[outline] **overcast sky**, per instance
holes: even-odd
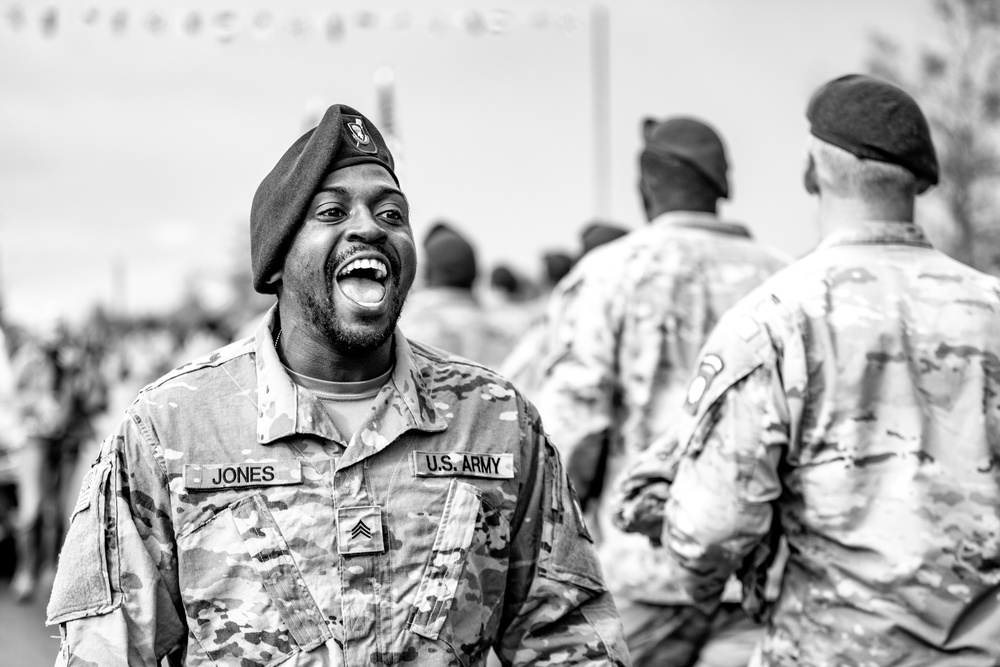
[[[435,220],[447,218],[474,238],[486,267],[504,260],[533,275],[544,249],[578,250],[578,230],[599,212],[595,178],[589,3],[545,2],[524,3],[394,2],[150,2],[0,2],[0,279],[7,316],[27,324],[80,315],[95,301],[143,313],[173,306],[190,282],[215,283],[245,257],[248,211],[255,188],[286,148],[329,103],[347,103],[377,120],[374,72],[386,66],[394,72],[401,183],[410,198],[416,238]],[[615,0],[607,3],[610,29],[609,207],[612,220],[632,228],[644,223],[635,186],[641,122],[645,116],[696,115],[721,131],[730,153],[732,197],[721,213],[748,223],[762,239],[798,256],[816,243],[815,205],[800,188],[806,129],[804,108],[810,92],[833,76],[861,70],[875,29],[910,45],[933,30],[927,3],[916,0]],[[199,31],[191,28],[192,15],[202,19]]]

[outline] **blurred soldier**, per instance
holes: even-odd
[[[448,224],[438,223],[431,228],[424,240],[425,260],[425,288],[414,290],[409,298],[399,324],[412,339],[490,367],[497,367],[513,344],[507,331],[496,325],[479,303],[473,291],[478,272],[474,248],[466,239]]]
[[[542,294],[536,298],[534,304],[527,313],[529,320],[528,326],[523,326],[516,337],[516,342],[500,367],[501,374],[507,377],[531,400],[542,382],[543,372],[542,361],[545,355],[547,339],[547,327],[545,312],[549,298],[559,281],[568,274],[575,262],[555,261],[546,261],[546,279]],[[581,230],[582,255],[603,244],[608,243],[626,234],[628,230],[618,227],[601,223],[593,223]]]
[[[699,120],[681,117],[659,122],[647,119],[644,126],[645,145],[640,155],[640,190],[650,224],[588,253],[554,291],[548,312],[547,360],[538,394],[529,394],[536,402],[585,507],[595,512],[605,572],[625,626],[633,661],[637,665],[693,665],[712,619],[700,616],[662,575],[661,556],[643,536],[624,534],[612,525],[607,499],[602,496],[604,485],[677,421],[687,382],[700,347],[722,313],[787,262],[778,253],[753,240],[746,225],[718,219],[717,199],[728,197],[727,159],[722,141],[713,129]],[[718,621],[724,626],[746,623],[738,604],[729,605]],[[750,647],[742,649],[744,664]]]
[[[17,566],[11,585],[15,598],[24,602],[34,596],[39,577],[50,578],[56,563],[56,557],[65,532],[66,510],[73,491],[68,486],[75,468],[79,451],[92,434],[92,419],[107,406],[107,384],[100,370],[100,356],[98,351],[71,337],[67,329],[61,325],[38,337],[30,338],[21,345],[14,359],[16,389],[15,400],[23,441],[17,453],[17,496],[18,508],[15,535]]]
[[[510,267],[504,265],[500,265],[495,267],[491,273],[490,284],[491,289],[498,294],[503,303],[510,303],[519,301],[521,299],[523,292],[521,281]]]
[[[574,258],[570,254],[560,251],[548,251],[543,254],[542,258],[544,269],[544,282],[542,287],[542,291],[545,296],[548,296],[556,286],[571,270],[575,262]]]
[[[48,609],[49,623],[62,626],[60,664],[155,665],[164,655],[177,665],[482,665],[491,646],[507,664],[627,665],[620,624],[558,454],[547,441],[536,412],[507,381],[482,367],[405,338],[395,324],[417,269],[407,200],[398,186],[390,153],[376,128],[355,110],[337,104],[287,151],[257,190],[250,213],[254,286],[260,292],[276,292],[278,301],[251,339],[239,341],[168,374],[142,391],[102,450],[79,497]]]
[[[830,81],[815,93],[806,110],[812,133],[804,186],[817,197],[826,236],[817,250],[767,282],[725,316],[706,345],[687,395],[688,423],[679,436],[684,452],[677,468],[670,452],[650,452],[643,472],[626,480],[635,489],[672,480],[662,536],[676,581],[706,613],[718,605],[726,574],[739,569],[746,591],[760,591],[759,575],[776,535],[786,535],[791,553],[768,629],[753,665],[920,665],[976,667],[1000,665],[1000,281],[935,251],[914,220],[915,197],[938,182],[938,166],[927,123],[915,101],[898,88],[865,76],[851,75]]]
[[[580,235],[582,249],[581,256],[585,255],[594,249],[600,246],[615,240],[627,234],[629,230],[618,226],[600,222],[592,222],[582,229]]]
[[[16,379],[11,358],[11,349],[17,338],[16,332],[9,339],[3,328],[0,328],[0,546],[7,547],[8,541],[16,547],[16,534],[17,516],[14,507],[14,499],[17,493],[18,456],[25,441],[22,431],[16,400]],[[0,555],[0,565],[6,575],[10,564],[7,558]],[[16,588],[14,597],[19,597]]]

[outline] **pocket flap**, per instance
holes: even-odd
[[[467,483],[452,480],[432,550],[431,556],[415,596],[414,611],[410,620],[410,629],[414,633],[434,640],[438,638],[456,594],[468,552],[473,540],[481,506],[481,502],[477,488]]]
[[[232,515],[238,531],[254,567],[297,645],[307,651],[325,642],[332,634],[319,608],[305,584],[275,520],[261,495],[256,493],[230,506]]]

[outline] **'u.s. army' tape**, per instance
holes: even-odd
[[[413,451],[411,458],[411,467],[414,475],[418,477],[448,477],[461,476],[500,479],[510,479],[514,478],[513,454],[509,453],[492,454],[458,451],[444,452]]]

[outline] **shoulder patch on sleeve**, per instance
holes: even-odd
[[[724,368],[724,363],[718,355],[708,354],[701,361],[698,372],[689,385],[686,398],[686,405],[690,413],[696,413],[701,400],[715,378]]]
[[[692,415],[697,415],[706,403],[710,405],[730,387],[765,362],[772,344],[766,328],[752,315],[747,313],[735,313],[731,311],[722,318],[704,346],[696,374],[689,385],[684,408]]]

